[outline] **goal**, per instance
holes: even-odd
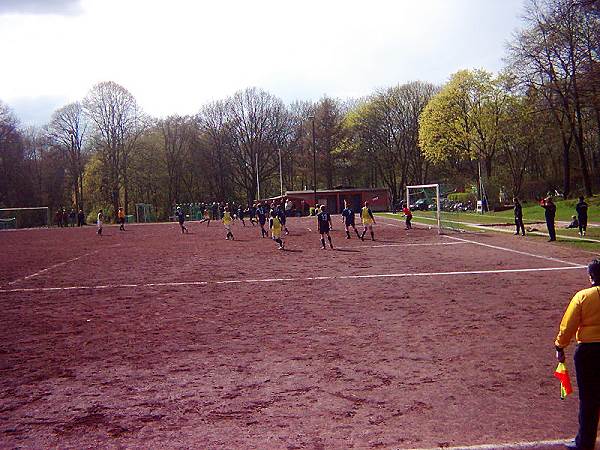
[[[11,228],[22,228],[45,227],[50,226],[50,209],[47,207],[27,207],[23,208],[6,208],[0,209],[0,229]]]
[[[438,233],[442,233],[440,190],[439,184],[425,184],[421,185],[406,186],[406,204],[417,217],[421,221],[437,228]]]
[[[152,222],[156,222],[156,214],[154,208],[152,204],[139,203],[135,205],[135,213],[136,222],[141,223]]]

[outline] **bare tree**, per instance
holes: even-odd
[[[94,141],[101,154],[109,186],[110,198],[115,214],[121,204],[120,195],[121,188],[123,188],[123,204],[127,212],[129,198],[128,194],[129,180],[128,173],[130,153],[143,129],[144,118],[140,111],[135,98],[124,88],[116,83],[111,81],[100,83],[93,87],[83,101],[84,111],[95,126],[95,132]]]
[[[85,163],[83,151],[84,141],[86,139],[88,123],[85,118],[82,107],[80,103],[71,103],[55,111],[51,119],[48,129],[50,138],[53,144],[58,147],[63,154],[67,163],[67,168],[70,178],[72,191],[75,197],[75,201],[77,209],[84,209],[83,189],[83,175]]]

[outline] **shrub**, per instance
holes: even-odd
[[[474,203],[474,205],[477,199],[476,194],[470,192],[466,192],[464,193],[454,193],[448,194],[448,200],[456,202],[465,203],[469,202],[470,201]]]

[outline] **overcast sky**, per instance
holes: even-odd
[[[0,100],[8,104],[24,124],[45,124],[55,109],[73,101],[81,100],[93,85],[102,81],[115,81],[129,90],[147,113],[160,117],[172,114],[193,114],[209,101],[224,98],[239,90],[254,86],[261,88],[289,103],[295,100],[317,100],[323,96],[343,98],[367,96],[376,89],[415,80],[443,83],[452,73],[464,68],[482,68],[495,72],[501,69],[506,43],[520,23],[522,0],[311,0],[65,0],[0,0],[0,41],[2,48],[2,68],[0,72]]]

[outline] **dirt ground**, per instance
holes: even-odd
[[[562,314],[573,293],[587,285],[585,270],[574,265],[587,263],[593,255],[529,238],[479,233],[441,236],[426,227],[405,231],[401,223],[382,218],[376,226],[376,241],[345,240],[337,216],[332,236],[336,250],[321,251],[312,218],[290,219],[285,251],[278,251],[273,240],[260,238],[258,227],[234,225],[235,241],[226,241],[222,225],[189,223],[190,234],[181,234],[177,224],[130,225],[124,233],[111,226],[98,238],[94,228],[0,231],[0,448],[311,448],[425,448],[573,438],[577,428],[577,394],[560,401],[552,343]],[[572,347],[567,351],[572,372]]]

